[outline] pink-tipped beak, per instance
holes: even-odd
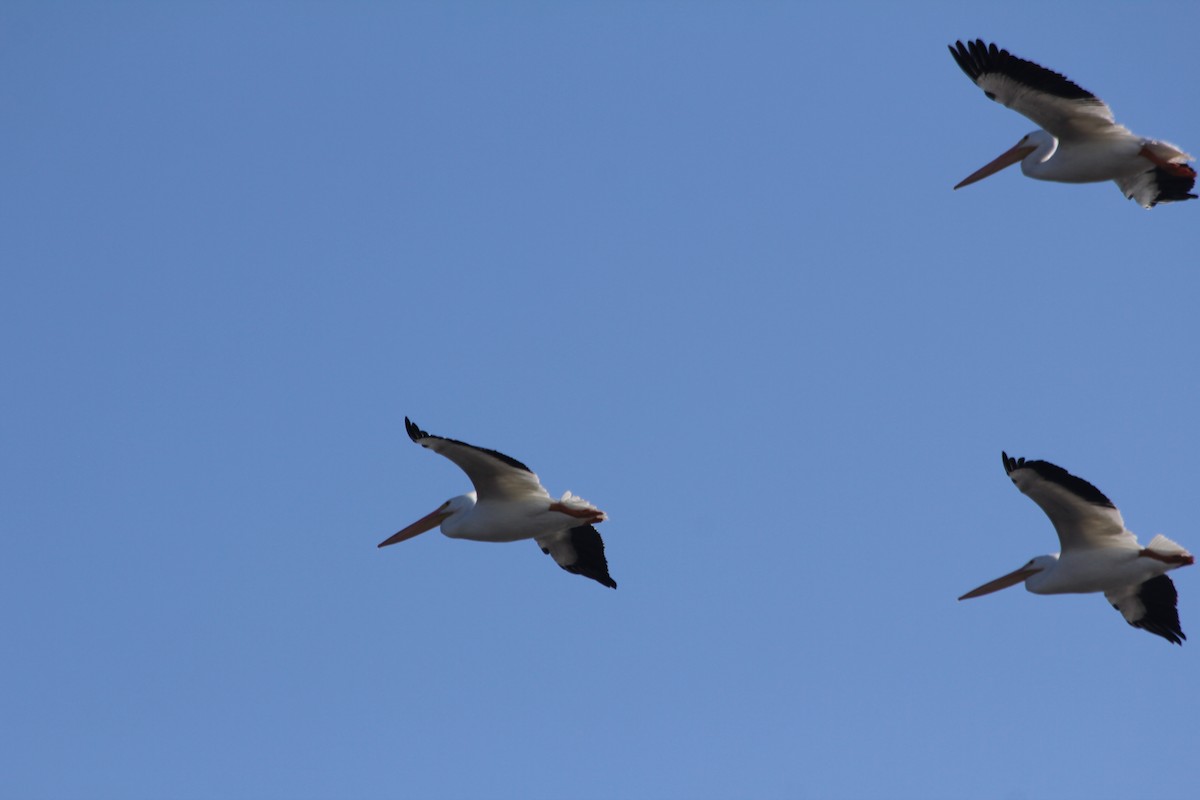
[[[979,181],[1023,159],[1028,155],[1036,150],[1036,146],[1018,144],[994,160],[978,170],[954,186],[955,190]]]
[[[440,508],[439,509],[408,526],[377,545],[380,548],[407,540],[438,526],[450,513]]]
[[[992,593],[1022,582],[1035,573],[1039,572],[1042,568],[1022,567],[1022,568],[998,578],[971,591],[958,598],[958,600],[969,599]]]

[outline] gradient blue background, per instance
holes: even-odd
[[[1013,169],[956,193],[951,187],[1035,126],[981,96],[947,54],[947,43],[977,35],[1064,73],[1105,99],[1133,130],[1200,152],[1196,3],[829,4],[747,3],[6,3],[0,10],[0,283],[3,672],[0,738],[4,794],[24,798],[1041,798],[1196,797],[1200,575],[1177,571],[1184,648],[1129,628],[1100,596],[1036,597],[1019,589],[961,604],[957,595],[1058,546],[1048,521],[1003,475],[999,451],[1053,461],[1097,484],[1144,540],[1161,531],[1196,551],[1200,384],[1196,202],[1143,211],[1113,187],[1030,182]],[[456,467],[407,441],[404,414],[431,432],[498,449],[533,466],[553,494],[569,489],[600,505],[616,593],[561,571],[530,542],[491,546],[428,535],[380,552],[375,543],[469,487]]]

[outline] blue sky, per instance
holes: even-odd
[[[1177,571],[1184,648],[1131,629],[1098,596],[1036,597],[1018,589],[960,604],[961,593],[1058,546],[1048,521],[1003,475],[999,451],[1060,463],[1109,494],[1144,541],[1160,531],[1194,550],[1200,285],[1194,252],[1198,202],[1142,211],[1110,185],[1045,185],[1011,170],[955,193],[950,188],[1034,127],[971,87],[945,49],[955,39],[979,36],[1064,73],[1105,99],[1132,129],[1200,153],[1195,4],[807,5],[778,3],[98,4],[11,2],[0,11],[0,199],[3,519],[8,547],[0,569],[8,657],[0,715],[6,791],[25,798],[724,798],[1192,798],[1200,589],[1195,570]],[[615,592],[561,571],[530,542],[491,546],[428,535],[380,552],[375,543],[468,487],[457,468],[406,440],[404,415],[431,432],[498,449],[532,466],[553,494],[569,489],[601,506]]]

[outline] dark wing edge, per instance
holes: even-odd
[[[1198,197],[1190,191],[1194,188],[1197,175],[1195,170],[1182,164],[1185,171],[1176,174],[1157,166],[1151,171],[1153,175],[1152,179],[1155,192],[1154,196],[1149,203],[1150,208],[1160,203],[1184,201]],[[1127,197],[1134,200],[1134,194],[1131,190]]]
[[[422,439],[435,439],[473,449],[495,458],[512,467],[523,470],[532,474],[533,472],[529,467],[513,458],[497,451],[472,445],[458,440],[432,435],[424,431],[406,416],[405,421],[406,432],[413,442],[420,444]]]
[[[1015,56],[993,44],[985,44],[981,38],[965,44],[961,40],[948,48],[961,69],[973,82],[978,83],[981,76],[990,73],[998,73],[1034,90],[1070,100],[1088,100],[1102,102],[1092,94],[1061,74]],[[991,100],[997,99],[991,93],[985,92]]]
[[[1042,479],[1054,483],[1083,500],[1092,504],[1115,509],[1116,505],[1093,485],[1087,481],[1054,464],[1041,460],[1028,461],[1024,458],[1011,458],[1002,450],[1002,460],[1006,474],[1011,475],[1016,469],[1027,468],[1032,470]]]
[[[1144,614],[1139,620],[1129,621],[1130,625],[1161,637],[1173,644],[1181,645],[1186,636],[1181,629],[1177,607],[1177,590],[1168,575],[1160,575],[1141,584],[1138,588],[1136,597],[1144,607]]]
[[[618,584],[610,577],[602,539],[598,531],[590,524],[572,528],[563,534],[565,541],[574,551],[575,559],[566,565],[554,559],[566,571],[592,579],[609,588],[616,589]],[[539,542],[543,554],[551,555],[550,548]]]

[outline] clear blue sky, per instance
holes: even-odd
[[[1019,589],[959,604],[961,593],[1058,546],[1048,521],[1003,475],[999,451],[1057,462],[1112,496],[1143,541],[1160,531],[1199,552],[1197,201],[1142,211],[1112,186],[1039,184],[1013,169],[956,193],[950,188],[1035,126],[981,96],[951,60],[946,44],[977,35],[1066,74],[1108,101],[1122,123],[1200,154],[1197,4],[808,5],[781,3],[7,3],[0,12],[0,298],[4,655],[0,734],[3,794],[25,798],[996,798],[1195,798],[1200,695],[1200,569],[1177,571],[1185,647],[1130,629],[1100,596],[1036,597]],[[530,542],[491,546],[428,535],[380,552],[375,543],[468,487],[457,468],[406,440],[405,414],[429,431],[500,450],[531,465],[554,494],[570,489],[601,506],[615,592],[561,571]]]

